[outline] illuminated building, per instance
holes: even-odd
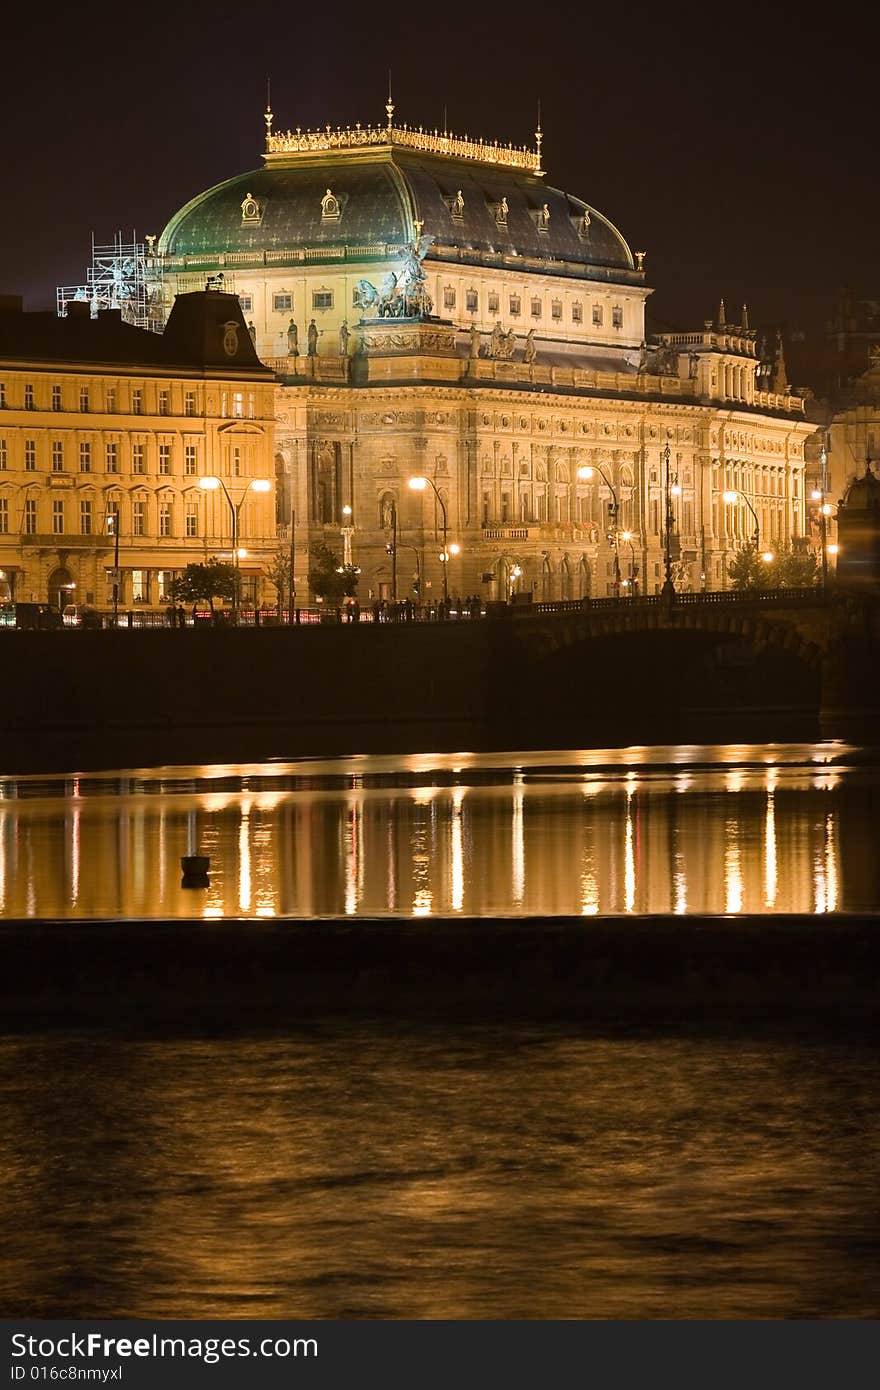
[[[69,305],[67,317],[22,313],[20,300],[0,304],[0,596],[21,601],[78,602],[105,609],[113,602],[114,518],[118,519],[121,606],[163,604],[170,579],[190,563],[231,554],[229,510],[222,496],[206,495],[199,478],[216,474],[236,496],[252,478],[273,476],[274,379],[258,360],[234,296],[204,291],[179,297],[161,336],[124,323],[118,310],[105,310],[92,320],[87,303]],[[250,552],[241,561],[243,599],[255,597],[262,568],[276,548],[273,498],[253,495],[242,510],[240,544]]]

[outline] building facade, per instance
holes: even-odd
[[[274,477],[274,379],[257,359],[236,298],[212,291],[180,296],[161,336],[123,323],[118,312],[105,310],[92,320],[88,304],[69,306],[67,317],[22,313],[19,301],[0,303],[0,597],[6,600],[87,604],[107,610],[116,584],[119,606],[148,608],[167,603],[169,582],[189,563],[232,556],[231,508],[221,487],[208,491],[200,483],[206,477],[220,478],[233,504],[241,499],[239,541],[243,599],[272,596],[261,592],[263,573],[277,547],[273,498],[250,490],[253,479]]]

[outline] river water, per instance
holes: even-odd
[[[0,1035],[0,1304],[8,1317],[876,1317],[879,1313],[880,1076],[874,1040],[851,1029],[532,1024],[496,1017],[484,1024],[329,1018],[298,1026],[230,1030],[9,1028]],[[354,759],[254,766],[131,770],[62,779],[5,779],[0,786],[0,914],[7,918],[345,916],[453,916],[533,915],[797,913],[821,921],[831,912],[880,910],[874,815],[880,776],[868,750],[831,743]],[[179,859],[189,845],[211,855],[210,887],[181,889]]]

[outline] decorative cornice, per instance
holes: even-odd
[[[326,126],[322,129],[273,132],[271,128],[271,111],[266,111],[266,142],[265,157],[267,162],[286,161],[293,158],[324,153],[355,152],[371,149],[399,147],[440,156],[517,169],[541,177],[544,172],[541,166],[541,136],[537,136],[537,147],[506,145],[435,130],[396,125],[339,127]]]

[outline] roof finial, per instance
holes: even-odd
[[[267,97],[266,110],[264,114],[264,119],[266,127],[266,133],[267,149],[272,130],[273,114],[271,108],[271,80],[267,75]]]
[[[742,316],[741,327],[744,332],[750,332],[748,309],[747,303],[743,303],[742,310]]]
[[[722,328],[726,326],[726,314],[723,296],[720,300],[719,305],[717,319],[717,325]]]
[[[390,67],[388,73],[388,98],[386,103],[387,123],[387,128],[389,135],[392,129],[394,108],[392,93],[392,75]]]
[[[537,122],[535,134],[538,166],[535,171],[536,175],[542,175],[544,172],[541,166],[542,145],[543,137],[541,122],[541,103],[539,97],[537,105]]]

